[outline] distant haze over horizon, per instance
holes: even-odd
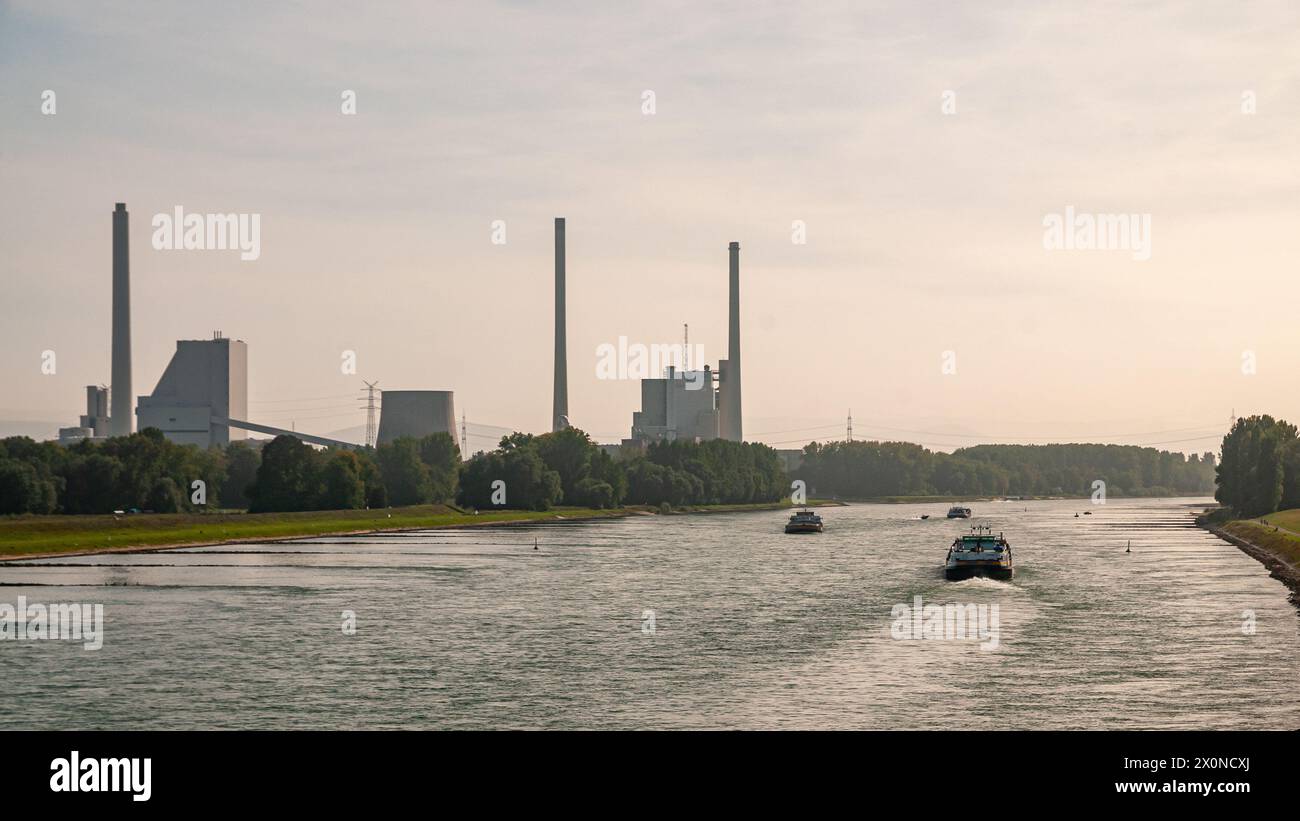
[[[77,424],[87,385],[109,382],[111,216],[116,201],[130,210],[134,394],[150,393],[180,340],[210,338],[214,330],[248,343],[250,417],[265,424],[324,434],[365,425],[362,379],[388,389],[450,389],[469,420],[471,451],[492,447],[501,431],[551,429],[552,218],[567,218],[569,421],[604,442],[626,437],[641,395],[638,382],[595,377],[602,343],[680,344],[684,322],[710,365],[727,356],[727,242],[739,241],[746,438],[785,448],[843,437],[850,407],[855,439],[905,440],[944,450],[985,442],[1114,442],[1188,452],[1216,451],[1232,414],[1268,413],[1300,423],[1300,146],[1300,7],[1286,2],[967,6],[924,3],[829,3],[807,10],[772,4],[616,6],[398,3],[378,9],[310,7],[310,17],[258,3],[234,3],[209,16],[165,5],[119,4],[104,12],[69,2],[0,4],[0,378],[0,421]],[[154,250],[152,218],[184,213],[259,215],[259,250]],[[1129,248],[1089,250],[1083,227],[1052,248],[1044,224],[1064,215],[1135,218]],[[57,354],[57,372],[42,374],[43,351]],[[339,368],[346,351],[356,352],[356,374]]]

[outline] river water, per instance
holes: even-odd
[[[975,522],[1005,533],[1015,550],[1015,580],[946,582],[940,571],[948,543],[971,524],[942,518],[947,505],[857,505],[822,509],[828,528],[821,535],[785,536],[783,512],[634,517],[607,521],[399,533],[0,564],[0,601],[103,603],[105,643],[96,651],[71,641],[0,641],[0,677],[7,691],[0,727],[73,729],[286,728],[1300,728],[1300,620],[1284,586],[1240,550],[1192,526],[1190,514],[1208,499],[1138,500],[974,503]],[[977,638],[897,639],[891,608],[916,602],[997,606],[997,644]],[[344,632],[344,611],[355,613],[355,634]]]

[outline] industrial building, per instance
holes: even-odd
[[[382,403],[377,440],[378,445],[387,444],[400,437],[412,437],[419,438],[444,431],[456,439],[456,425],[454,409],[454,395],[452,391],[413,390],[394,391],[385,389],[382,394]]]
[[[623,442],[623,447],[642,446],[648,442],[666,440],[706,441],[717,438],[743,442],[741,419],[740,318],[739,311],[739,242],[730,242],[729,247],[729,304],[728,359],[720,360],[716,374],[706,366],[703,371],[679,371],[669,366],[664,378],[642,379],[641,384],[641,411],[634,412],[630,438]],[[718,381],[716,391],[713,384],[715,375]]]
[[[86,413],[80,416],[79,426],[64,427],[58,428],[58,441],[62,444],[70,444],[87,439],[103,438],[109,436],[109,401],[108,388],[92,385],[86,387]]]
[[[177,349],[152,394],[139,397],[137,408],[139,430],[149,427],[159,428],[172,441],[182,444],[195,444],[201,447],[224,446],[233,440],[246,439],[246,433],[232,424],[231,420],[246,420],[248,407],[247,368],[247,346],[243,341],[224,338],[218,330],[211,340],[177,340]]]
[[[641,379],[641,410],[633,413],[631,439],[644,441],[675,440],[705,441],[718,438],[719,418],[712,372],[706,364],[704,371],[682,372],[670,366],[663,378]]]
[[[246,431],[293,436],[312,444],[331,447],[357,448],[357,444],[247,421],[248,409],[247,345],[243,341],[224,338],[218,330],[210,340],[182,340],[152,394],[139,397],[138,405],[133,406],[132,385],[129,245],[129,217],[125,203],[116,203],[112,216],[112,288],[111,387],[87,386],[86,410],[77,426],[60,428],[58,441],[64,445],[91,439],[130,435],[135,429],[159,428],[170,441],[207,448],[246,439]],[[439,391],[392,392],[391,411],[384,414],[379,436],[380,443],[402,435],[423,436],[430,432],[455,430],[451,393]],[[556,228],[561,240],[557,258],[563,260],[562,219]]]
[[[129,216],[125,203],[116,203],[112,215],[111,300],[111,389],[98,386],[87,386],[86,414],[81,415],[79,426],[59,428],[58,441],[63,445],[83,440],[131,434],[134,412],[131,404],[132,384],[130,314]]]

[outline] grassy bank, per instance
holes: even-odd
[[[0,560],[43,555],[258,540],[272,540],[386,530],[475,526],[515,522],[536,522],[611,517],[660,512],[657,508],[633,507],[608,510],[562,507],[543,512],[520,510],[485,511],[478,514],[466,513],[448,505],[429,505],[375,510],[316,511],[288,513],[241,513],[102,515],[89,516],[33,515],[0,518]],[[672,509],[673,513],[731,512],[788,508],[788,500],[771,504],[703,505]],[[838,504],[814,501],[810,504]]]
[[[1273,576],[1282,581],[1300,594],[1300,509],[1276,512],[1260,519],[1233,519],[1228,511],[1220,509],[1198,519],[1199,523],[1234,544],[1269,568]]]
[[[0,518],[0,559],[37,555],[255,540],[268,540],[370,531],[482,525],[504,522],[530,522],[628,515],[628,510],[596,510],[584,508],[557,508],[544,512],[518,510],[466,513],[442,504],[374,510],[316,511],[288,513],[235,513],[104,515],[89,516],[33,515]]]
[[[1239,538],[1243,539],[1293,565],[1300,567],[1300,535],[1294,531],[1300,530],[1300,510],[1292,510],[1271,514],[1263,518],[1266,524],[1261,524],[1259,520],[1234,520],[1222,526],[1223,530]]]

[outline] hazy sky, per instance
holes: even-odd
[[[711,362],[725,356],[727,242],[741,242],[745,434],[786,447],[840,435],[851,407],[856,438],[902,438],[945,448],[982,441],[1119,441],[1184,450],[1215,450],[1232,410],[1300,418],[1300,9],[1294,2],[938,3],[701,4],[460,3],[286,4],[61,3],[0,1],[0,416],[75,424],[86,384],[109,381],[111,209],[120,200],[130,209],[135,394],[149,394],[180,338],[207,338],[215,328],[248,343],[253,420],[323,433],[362,424],[361,379],[392,389],[453,389],[474,430],[550,428],[553,216],[568,217],[570,419],[605,442],[627,435],[640,386],[595,378],[596,349],[603,342],[676,343],[686,321]],[[261,258],[242,262],[237,251],[154,251],[149,220],[174,210],[261,214]],[[1085,214],[1150,214],[1151,259],[1138,262],[1129,251],[1045,249],[1043,219],[1068,207]],[[357,352],[358,374],[340,373],[342,351]],[[42,350],[57,352],[57,374],[41,374]],[[341,113],[343,90],[356,91],[356,115]],[[492,221],[506,221],[506,244],[492,244]],[[44,90],[56,92],[56,114],[41,113]],[[794,220],[805,222],[807,244],[791,242]],[[1243,353],[1252,351],[1257,373],[1243,374]],[[945,350],[954,353],[956,373],[942,373]],[[644,91],[654,91],[655,113],[643,114]]]

